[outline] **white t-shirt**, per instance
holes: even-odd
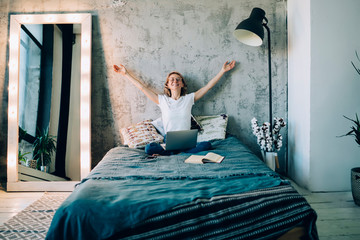
[[[162,115],[162,119],[164,127],[165,133],[169,131],[189,130],[191,127],[191,110],[194,103],[194,93],[190,93],[180,97],[177,101],[166,95],[158,95],[159,104],[157,105],[160,107]]]

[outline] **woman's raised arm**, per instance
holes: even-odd
[[[225,62],[222,67],[218,74],[212,79],[203,87],[196,91],[194,97],[194,101],[196,101],[203,97],[210,89],[216,85],[216,84],[221,78],[225,72],[229,71],[235,67],[235,62],[234,60],[229,63],[228,62],[228,61]]]
[[[119,73],[124,76],[130,81],[139,89],[152,101],[157,104],[159,104],[158,98],[158,94],[153,91],[145,86],[144,84],[130,74],[125,67],[121,64],[118,66],[119,65],[114,65],[113,67],[115,72],[118,73]]]

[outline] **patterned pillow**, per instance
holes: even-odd
[[[195,118],[199,123],[202,127],[202,131],[199,131],[198,138],[197,142],[208,141],[218,139],[225,139],[226,135],[226,129],[228,120],[228,116],[225,114],[221,114],[223,115],[202,116],[195,116]]]
[[[122,137],[124,141],[124,145],[128,145],[131,148],[144,148],[148,143],[157,142],[162,142],[164,137],[160,135],[156,130],[152,123],[151,124],[152,120],[146,120],[125,128],[123,128],[120,130]]]

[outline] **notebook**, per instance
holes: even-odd
[[[172,131],[168,131],[166,135],[166,141],[164,145],[163,146],[164,149],[168,151],[181,150],[190,149],[196,147],[197,141],[198,130],[196,129],[192,129],[192,130]]]

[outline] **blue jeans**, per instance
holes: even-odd
[[[145,148],[145,153],[147,153],[149,155],[158,154],[167,156],[175,154],[182,152],[189,153],[197,153],[202,151],[206,151],[212,149],[212,146],[210,142],[204,141],[206,142],[199,142],[195,148],[193,148],[181,151],[170,151],[164,150],[162,146],[158,143],[151,143],[146,145]]]

